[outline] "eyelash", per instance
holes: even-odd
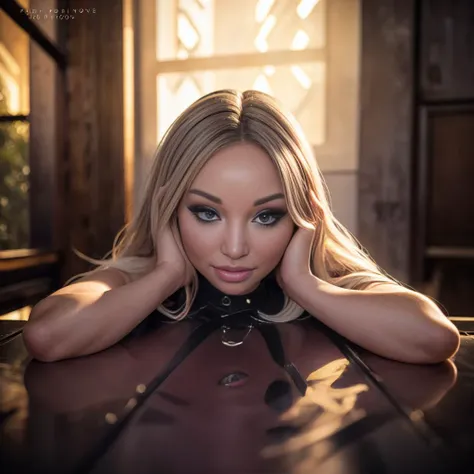
[[[216,221],[216,219],[212,220],[206,220],[199,217],[199,214],[206,213],[212,213],[216,215],[218,214],[214,209],[206,207],[200,206],[193,206],[188,208],[199,223],[209,224]],[[269,224],[258,223],[264,227],[272,227],[276,225],[287,212],[275,210],[266,210],[259,213],[257,217],[264,215],[271,216],[274,220]]]

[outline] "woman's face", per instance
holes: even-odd
[[[263,278],[275,268],[281,259],[293,234],[294,224],[289,214],[283,192],[283,187],[276,167],[265,152],[254,144],[246,143],[239,143],[228,146],[216,153],[203,168],[192,184],[189,191],[183,198],[178,209],[178,220],[183,245],[189,259],[195,268],[214,286],[223,292],[232,295],[246,294],[254,290]],[[243,267],[251,270],[240,277],[234,273],[225,275],[215,267]]]

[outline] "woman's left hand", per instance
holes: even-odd
[[[303,228],[299,228],[293,236],[287,247],[284,255],[276,270],[276,276],[278,284],[285,292],[289,297],[297,287],[302,278],[305,279],[313,275],[310,268],[310,251],[314,230],[310,230]]]

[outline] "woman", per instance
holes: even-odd
[[[451,357],[459,347],[459,332],[433,302],[424,296],[406,288],[385,274],[365,253],[354,238],[332,215],[323,178],[298,125],[291,116],[283,114],[275,100],[260,92],[223,90],[212,93],[195,102],[176,119],[159,144],[149,177],[143,202],[136,216],[117,236],[111,258],[93,262],[100,266],[76,282],[57,291],[36,305],[24,330],[24,342],[33,356],[45,362],[97,352],[119,341],[157,308],[171,320],[180,320],[198,308],[195,302],[210,298],[241,312],[246,303],[264,320],[286,322],[309,314],[354,343],[384,357],[410,363],[436,363]],[[184,305],[173,305],[174,295],[185,294]],[[278,284],[271,286],[272,276]],[[275,303],[280,295],[282,304]]]

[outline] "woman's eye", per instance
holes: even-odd
[[[197,208],[192,210],[193,213],[199,221],[210,222],[214,221],[213,217],[216,216],[216,212],[210,209],[202,209]]]
[[[193,206],[189,208],[193,215],[199,222],[206,223],[214,222],[219,220],[219,216],[215,210],[209,208],[198,206]],[[281,211],[264,211],[258,215],[254,218],[253,222],[257,222],[259,225],[267,227],[275,225],[284,215],[285,213]]]
[[[259,224],[260,223],[267,226],[271,225],[277,222],[278,220],[277,216],[269,212],[265,212],[260,214],[255,218],[260,220]]]

